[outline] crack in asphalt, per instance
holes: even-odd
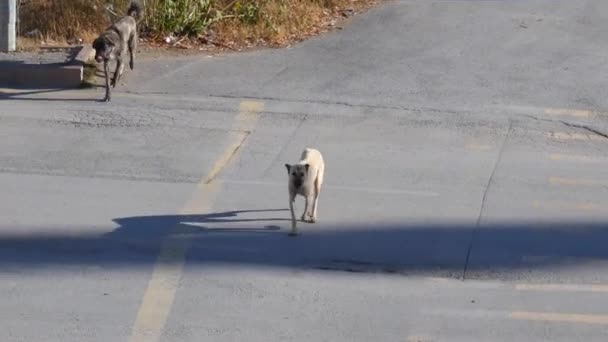
[[[471,232],[471,236],[466,256],[465,263],[463,270],[462,277],[462,281],[466,280],[466,273],[468,269],[471,254],[474,240],[480,227],[481,221],[485,207],[489,190],[493,182],[498,166],[500,163],[505,147],[513,129],[513,121],[509,119],[509,125],[505,137],[503,141],[493,168],[491,173],[483,195],[479,213],[477,221],[475,227]]]
[[[559,122],[569,127],[574,128],[582,129],[587,131],[604,138],[608,140],[608,134],[600,131],[587,125],[571,123],[565,121],[559,120]]]
[[[359,104],[355,104],[344,101],[309,100],[295,99],[284,99],[276,97],[258,96],[227,95],[210,94],[209,97],[214,98],[241,99],[260,100],[282,102],[292,102],[309,104],[338,105],[353,108],[384,109],[400,110],[404,111],[421,112],[430,112],[450,114],[464,114],[469,112],[467,111],[459,111],[426,107],[412,107],[396,105]]]
[[[432,107],[418,106],[388,105],[352,103],[344,101],[311,100],[275,97],[269,96],[259,96],[228,94],[207,94],[206,97],[211,98],[242,100],[274,101],[280,103],[287,103],[291,102],[295,103],[342,106],[350,108],[379,109],[403,111],[417,113],[431,113],[457,115],[472,114],[472,116],[486,111],[483,106],[476,110],[463,108],[459,109],[436,108]],[[562,120],[555,120],[546,118],[542,118],[534,115],[523,113],[513,110],[508,117],[523,117],[535,120],[556,123],[561,123],[570,127],[583,129],[607,139],[608,139],[608,134],[587,125],[573,123]],[[125,93],[136,96],[155,95],[164,95],[171,96],[172,94],[168,92],[138,92],[126,91]],[[295,112],[272,111],[268,110],[265,114],[284,114],[307,115],[307,113],[293,111]],[[180,100],[193,101],[199,102],[204,101],[200,98],[179,97]]]
[[[536,116],[528,114],[522,114],[522,116],[533,120],[546,122],[553,123],[559,123],[566,126],[571,128],[582,129],[606,139],[608,139],[608,134],[601,131],[588,125],[576,123],[569,122],[564,120],[555,120],[544,118],[540,118]]]
[[[241,148],[247,139],[251,135],[251,131],[242,131],[243,136],[236,147],[232,150],[227,158],[222,163],[217,170],[216,170],[205,179],[204,184],[211,184],[222,171],[230,162]]]

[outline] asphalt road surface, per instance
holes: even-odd
[[[461,342],[482,341],[607,341],[608,329],[608,97],[606,93],[608,2],[602,0],[522,1],[389,1],[346,24],[344,28],[284,50],[266,50],[221,56],[141,57],[114,93],[112,103],[100,103],[104,89],[64,91],[2,89],[0,108],[0,341],[349,341]],[[304,147],[317,147],[326,159],[326,182],[320,197],[318,224],[299,223],[301,236],[290,239],[285,163],[295,162]]]

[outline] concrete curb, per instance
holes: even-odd
[[[92,46],[90,45],[83,45],[80,50],[72,62],[80,63],[82,66],[90,60],[94,58],[94,52],[95,52]]]
[[[80,46],[80,50],[73,59],[65,63],[35,64],[28,64],[21,61],[11,61],[0,63],[0,84],[5,84],[9,86],[28,88],[76,88],[80,87],[83,81],[83,74],[84,64],[93,57],[94,51],[90,45]]]

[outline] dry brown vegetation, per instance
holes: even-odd
[[[213,28],[224,42],[241,42],[256,43],[260,41],[274,45],[283,45],[290,42],[299,40],[332,26],[337,18],[349,16],[370,6],[373,2],[369,0],[354,1],[350,0],[320,0],[316,1],[288,0],[268,0],[259,2],[258,17],[256,21],[248,22],[239,17],[226,19],[217,23]]]
[[[231,47],[237,47],[257,45],[282,45],[299,40],[330,27],[337,18],[349,16],[370,6],[376,0],[139,0],[145,7],[145,15],[140,22],[140,28],[142,35],[152,41],[161,41],[171,36],[171,43],[185,42],[185,44],[209,43]],[[19,31],[22,37],[41,40],[61,42],[70,42],[80,39],[89,43],[97,34],[107,27],[116,16],[123,15],[129,0],[20,0],[20,23]]]
[[[85,39],[95,36],[98,32],[100,28],[107,26],[109,18],[101,5],[102,1],[62,0],[21,0],[19,3],[19,34],[24,37],[45,40],[54,40],[58,41],[71,40],[77,38]]]

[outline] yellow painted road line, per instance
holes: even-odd
[[[529,291],[552,292],[585,292],[600,293],[604,293],[608,292],[608,285],[600,284],[516,284],[515,289],[519,291]]]
[[[190,241],[183,236],[179,236],[181,226],[177,225],[171,229],[168,237],[164,240],[150,280],[137,314],[129,341],[134,342],[154,342],[160,339],[172,307],[176,292],[180,283],[186,255],[190,246]],[[193,195],[180,211],[181,215],[210,212],[213,200],[221,188],[221,183],[214,179],[228,163],[241,147],[246,137],[256,124],[260,113],[263,109],[263,103],[251,101],[246,101],[241,103],[239,114],[236,117],[229,135],[229,145],[214,164],[208,175],[199,182]]]
[[[22,92],[24,91],[22,90],[11,88],[0,88],[0,94],[18,94]]]
[[[544,110],[544,114],[550,116],[567,116],[579,118],[589,118],[594,116],[596,114],[592,111],[588,110],[575,109],[559,108],[547,108]]]
[[[520,311],[500,311],[480,309],[476,310],[472,309],[465,310],[459,309],[450,309],[428,310],[423,309],[423,313],[428,315],[451,316],[462,318],[485,320],[489,319],[498,320],[503,320],[506,318],[514,320],[527,321],[547,322],[566,323],[585,324],[608,325],[608,315],[568,313],[546,312]]]
[[[538,209],[552,210],[565,211],[577,211],[593,213],[594,212],[607,212],[608,205],[593,203],[589,202],[569,203],[556,203],[554,202],[548,203],[541,201],[533,201],[532,207]]]
[[[606,213],[608,206],[606,205],[599,204],[593,203],[579,203],[574,205],[574,209],[579,211],[588,212],[599,212]]]
[[[575,155],[561,154],[556,153],[552,154],[549,154],[548,159],[555,161],[569,162],[586,163],[608,163],[608,157],[599,157],[580,155]]]
[[[608,186],[608,181],[603,181],[591,179],[578,178],[556,177],[549,177],[549,183],[554,185],[571,186]]]
[[[608,325],[608,315],[577,314],[542,312],[537,312],[518,311],[510,313],[509,317],[516,320],[537,321],[550,322],[573,323],[604,325]]]
[[[558,255],[522,255],[520,258],[521,262],[526,263],[538,264],[539,263],[553,263],[562,265],[585,264],[595,264],[602,267],[605,263],[601,258],[583,257],[557,256]],[[578,228],[574,226],[571,228],[562,229],[560,228],[545,228],[553,231],[572,231]]]
[[[551,139],[564,141],[575,140],[584,141],[588,140],[595,141],[608,141],[608,139],[597,135],[580,133],[562,132],[547,132],[547,137]]]

